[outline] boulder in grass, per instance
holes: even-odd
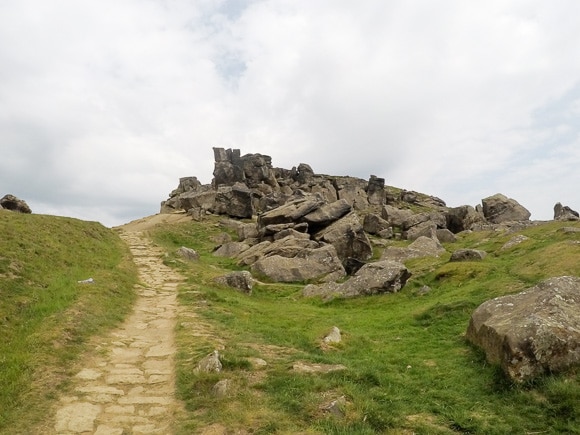
[[[517,382],[524,382],[542,375],[561,371],[580,364],[580,277],[563,276],[548,279],[529,289],[518,294],[496,298],[480,305],[473,313],[466,334],[468,340],[484,350],[488,361],[499,365],[510,378]]]

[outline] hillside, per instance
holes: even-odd
[[[33,424],[45,419],[55,397],[65,388],[78,355],[87,350],[86,345],[91,337],[108,330],[126,315],[134,299],[133,285],[136,281],[135,269],[128,255],[127,249],[114,232],[97,223],[44,215],[23,214],[0,209],[0,433],[28,433]],[[93,284],[79,284],[78,281],[93,278]]]
[[[555,222],[540,224],[521,230],[463,232],[453,244],[445,244],[446,252],[442,256],[411,259],[405,263],[414,275],[399,293],[325,302],[301,296],[304,284],[256,283],[250,296],[214,283],[214,278],[228,271],[241,269],[234,260],[211,255],[224,231],[233,235],[227,220],[211,217],[201,221],[157,226],[150,235],[170,253],[166,260],[189,277],[179,296],[184,309],[178,324],[178,390],[189,413],[181,433],[407,433],[445,434],[460,433],[504,434],[509,433],[580,433],[580,376],[576,369],[518,386],[507,379],[499,369],[487,363],[482,352],[469,345],[464,338],[471,313],[481,303],[491,298],[520,291],[549,276],[580,275],[578,256],[580,233],[561,231],[565,227],[579,228],[578,224]],[[199,360],[218,348],[224,368],[220,373],[194,373]],[[477,248],[489,253],[482,262],[449,262],[450,252],[460,248]],[[201,256],[200,262],[186,262],[174,252],[181,246],[193,247]],[[321,339],[335,326],[342,330],[343,340],[338,345],[324,346]],[[297,368],[314,364],[345,367],[328,373],[304,373]],[[510,248],[501,248],[517,234],[529,237],[526,241]],[[215,390],[218,381],[226,382],[228,392],[219,395]],[[409,241],[391,241],[395,246],[407,246]],[[432,290],[423,293],[424,285]]]

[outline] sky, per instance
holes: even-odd
[[[481,199],[499,192],[516,200],[531,212],[534,220],[552,219],[555,202],[580,210],[580,3],[576,0],[358,0],[20,0],[0,2],[0,196],[10,193],[26,201],[35,213],[69,216],[115,226],[159,212],[160,204],[177,185],[180,177],[195,176],[204,184],[211,183],[214,159],[212,147],[240,149],[242,154],[259,153],[271,156],[273,166],[289,169],[306,162],[319,174],[384,177],[387,185],[434,195],[452,206],[480,204]]]

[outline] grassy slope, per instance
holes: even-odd
[[[46,417],[46,412],[57,392],[64,387],[72,366],[89,337],[100,333],[118,323],[128,310],[134,297],[133,287],[136,281],[136,272],[126,247],[114,232],[97,223],[43,215],[25,215],[0,210],[0,433],[27,433],[34,424]],[[76,282],[91,277],[95,280],[94,284],[80,284]]]
[[[401,293],[324,303],[319,300],[301,298],[301,285],[258,285],[250,298],[233,290],[214,286],[212,278],[236,267],[230,260],[213,257],[211,236],[222,231],[213,221],[159,228],[153,236],[171,251],[182,245],[194,248],[203,255],[200,263],[185,264],[170,253],[166,260],[190,276],[189,282],[182,289],[180,300],[186,309],[178,326],[180,353],[178,357],[179,392],[189,411],[189,419],[182,424],[182,433],[189,433],[206,425],[218,422],[232,428],[251,429],[253,433],[323,433],[346,434],[397,433],[483,433],[488,434],[523,433],[580,433],[580,375],[576,370],[540,380],[530,385],[516,386],[507,381],[498,369],[487,364],[481,352],[465,343],[464,334],[471,312],[482,302],[496,296],[517,292],[547,277],[563,275],[580,275],[579,247],[580,234],[564,234],[560,228],[579,224],[549,223],[522,231],[530,240],[503,252],[500,248],[514,235],[497,232],[464,234],[457,243],[447,246],[449,251],[463,247],[483,249],[490,254],[483,262],[448,263],[450,253],[438,258],[415,259],[407,264],[414,276]],[[297,360],[346,365],[346,371],[320,375],[297,374],[289,369]],[[200,358],[222,344],[223,373],[218,374],[194,374],[193,370]],[[335,324],[343,333],[343,342],[329,351],[320,349],[320,340]],[[321,411],[320,406],[341,396],[347,399],[344,418],[337,418]],[[225,398],[217,398],[210,391],[218,379],[232,380],[232,392]],[[261,357],[269,363],[264,370],[252,370],[248,357]],[[415,294],[422,285],[431,285],[432,291],[423,297]],[[196,313],[199,319],[191,320],[190,313]]]

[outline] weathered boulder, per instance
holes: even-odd
[[[336,297],[343,298],[347,298],[385,293],[394,293],[399,291],[406,283],[411,274],[403,264],[396,262],[387,260],[371,263],[367,263],[352,277],[348,281],[341,283],[330,282],[322,285],[307,285],[303,291],[303,296],[320,296],[326,299]]]
[[[400,209],[390,205],[385,205],[381,210],[381,214],[383,219],[387,220],[392,226],[402,227],[404,222],[410,218],[413,214],[412,210],[404,209]]]
[[[31,210],[27,203],[23,200],[22,200],[11,194],[7,194],[0,199],[0,206],[5,209],[26,214],[30,214]]]
[[[253,223],[241,223],[237,228],[237,233],[239,241],[243,241],[247,239],[257,238],[259,233],[258,232],[258,228],[257,224]]]
[[[450,259],[451,262],[475,261],[480,261],[484,259],[487,254],[485,251],[473,249],[461,249],[453,252]]]
[[[324,204],[315,210],[302,217],[301,220],[307,223],[309,228],[315,229],[327,226],[341,218],[352,211],[352,207],[345,199],[341,199],[329,204]]]
[[[573,210],[569,206],[564,206],[559,202],[554,205],[554,220],[565,221],[576,221],[580,219],[579,213]]]
[[[486,222],[483,213],[468,205],[464,205],[457,207],[448,209],[445,214],[446,222],[446,228],[456,234],[460,232],[473,229],[477,225],[482,225]]]
[[[546,373],[558,372],[580,363],[580,277],[565,276],[548,279],[529,289],[518,294],[496,298],[480,305],[473,313],[467,330],[467,339],[484,350],[488,361],[500,365],[507,375],[512,379],[519,382],[529,380]]]
[[[205,211],[213,209],[217,193],[217,191],[210,189],[201,189],[197,190],[191,190],[177,196],[174,203],[172,201],[171,206],[176,209],[181,209],[187,211],[191,209],[199,209]],[[167,201],[166,206],[171,205]]]
[[[343,262],[350,257],[365,261],[372,257],[372,246],[360,222],[356,213],[352,212],[313,235],[314,240],[331,244],[334,246],[339,257]]]
[[[346,177],[333,177],[334,182],[338,197],[338,199],[344,199],[355,209],[359,210],[367,208],[369,204],[366,191],[368,183],[364,180],[348,176]]]
[[[517,235],[513,237],[500,248],[500,251],[505,251],[510,249],[530,239],[528,237],[524,235]]]
[[[220,276],[215,278],[215,282],[221,285],[234,288],[242,292],[247,294],[251,294],[254,282],[251,273],[247,271],[235,271],[222,276]]]
[[[364,216],[363,222],[363,228],[365,232],[375,235],[384,230],[390,228],[390,225],[388,221],[377,215],[371,213]]]
[[[380,178],[375,176],[376,175],[371,175],[368,182],[367,191],[367,195],[369,204],[374,205],[383,205],[385,202],[385,182],[384,178]]]
[[[340,260],[336,254],[336,251],[332,245],[327,245],[316,249],[308,248],[301,249],[294,257],[286,257],[277,254],[258,259],[251,267],[252,273],[266,277],[275,282],[301,282],[309,280],[319,280],[324,278],[332,280],[337,280],[346,275],[344,269]]]
[[[402,233],[402,238],[408,240],[415,240],[420,237],[425,237],[436,238],[436,234],[437,226],[433,221],[428,220],[412,227]]]
[[[482,199],[482,208],[484,216],[489,222],[497,224],[512,221],[522,221],[529,220],[531,214],[527,209],[522,206],[515,200],[498,193],[498,194]]]
[[[223,214],[237,218],[251,218],[253,214],[252,195],[250,190],[244,183],[237,183],[232,186],[221,186],[217,189],[213,206],[210,210],[216,214]]]
[[[271,224],[294,223],[304,216],[319,208],[324,204],[324,200],[322,198],[315,196],[311,196],[289,202],[284,205],[263,213],[259,216],[258,221],[259,227],[264,227]]]

